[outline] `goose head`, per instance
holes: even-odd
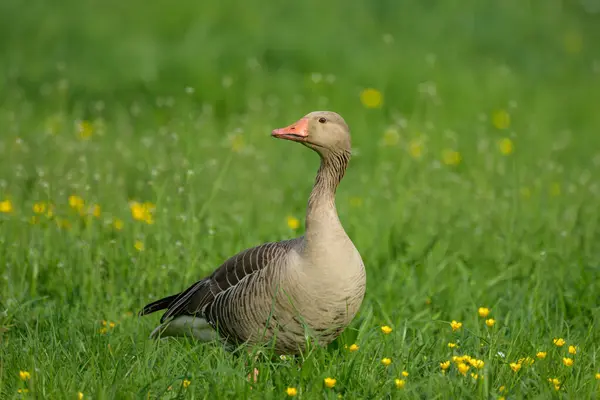
[[[341,152],[351,153],[351,143],[350,132],[348,126],[344,120],[339,114],[329,111],[316,111],[308,114],[293,124],[283,128],[276,129],[272,131],[272,137],[298,142],[312,149],[318,153],[323,157],[327,157],[332,154],[337,154]]]

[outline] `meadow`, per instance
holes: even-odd
[[[59,4],[3,0],[0,13],[0,399],[279,399],[283,398],[326,399],[591,399],[600,397],[600,50],[600,7],[597,1],[350,1],[308,1],[266,6],[252,0],[98,3],[65,0]],[[300,146],[270,138],[271,129],[290,124],[308,112],[324,109],[340,112],[352,129],[353,158],[336,196],[340,219],[365,261],[368,283],[365,301],[354,323],[328,348],[314,348],[299,357],[274,357],[267,348],[229,353],[219,346],[185,339],[153,341],[147,338],[160,316],[136,317],[145,303],[179,291],[213,271],[225,259],[246,247],[303,234],[305,205],[318,167],[318,156]],[[261,372],[254,384],[245,378],[253,367]]]

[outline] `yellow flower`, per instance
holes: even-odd
[[[82,392],[78,392],[77,395],[78,400],[82,400],[84,398],[84,394]]]
[[[504,138],[498,141],[498,147],[500,152],[504,155],[509,155],[513,153],[514,149],[514,145],[511,139],[509,138]]]
[[[454,348],[457,347],[457,344],[452,342],[449,342],[447,346],[450,348]]]
[[[518,372],[521,368],[521,364],[519,363],[510,363],[510,367],[514,372]]]
[[[286,389],[286,393],[289,397],[293,397],[297,395],[297,389],[293,387],[289,387]]]
[[[462,159],[461,155],[459,152],[452,149],[445,149],[442,153],[442,160],[444,164],[451,166],[455,166],[459,165]]]
[[[145,246],[143,242],[139,240],[136,240],[134,244],[134,247],[136,250],[141,252],[142,251],[145,249]]]
[[[496,110],[492,115],[492,122],[493,126],[497,128],[497,129],[504,130],[509,128],[510,126],[511,120],[510,115],[506,110],[500,109],[502,110]]]
[[[153,215],[155,208],[154,204],[148,202],[140,203],[136,201],[133,201],[129,204],[132,216],[136,220],[145,222],[148,224],[154,224]]]
[[[381,329],[382,332],[387,335],[387,334],[391,333],[393,329],[390,327],[386,325],[384,326],[382,326]]]
[[[119,231],[123,229],[124,225],[124,223],[121,219],[117,218],[116,217],[113,221],[113,227],[114,229]]]
[[[103,335],[106,334],[107,334],[107,329],[106,327],[102,327],[99,331],[99,333]]]
[[[395,385],[397,389],[402,389],[404,388],[406,383],[405,380],[401,379],[395,379]]]
[[[408,377],[409,375],[410,374],[406,371],[402,371],[401,375],[404,377]]]
[[[80,197],[76,195],[72,195],[68,197],[69,206],[72,208],[80,212],[81,212],[84,206],[84,200]]]
[[[410,141],[409,146],[409,153],[413,158],[417,159],[421,158],[423,151],[423,141],[419,139],[414,139]]]
[[[31,377],[30,373],[27,371],[19,371],[19,378],[23,381],[29,380]]]
[[[485,322],[488,327],[492,327],[494,326],[496,321],[492,318],[488,319]]]
[[[359,346],[357,344],[353,344],[349,347],[349,351],[352,352],[354,352],[359,350]]]
[[[47,208],[47,207],[46,203],[42,202],[37,202],[33,204],[32,209],[35,214],[42,214],[46,212]]]
[[[93,132],[93,125],[88,121],[82,120],[84,121],[78,121],[77,126],[77,132],[79,139],[83,140],[87,140],[88,139],[92,136]]]
[[[474,373],[471,373],[471,377],[476,380],[478,378],[478,374]]]
[[[561,385],[555,385],[554,388],[556,391],[559,391],[561,387],[559,386]]]
[[[490,312],[490,309],[485,307],[481,307],[478,309],[478,313],[480,317],[484,318],[488,316]]]
[[[28,393],[29,391],[29,389],[25,388],[21,389],[20,387],[18,390],[17,388],[17,393]]]
[[[450,326],[451,324],[452,331],[456,331],[458,330],[462,327],[462,323],[454,320],[452,320]]]
[[[99,205],[95,204],[91,207],[90,211],[90,215],[91,213],[94,217],[99,218],[101,214],[101,208]]]
[[[572,358],[564,357],[563,360],[563,364],[568,367],[571,367],[573,365],[574,361]]]
[[[387,130],[384,133],[382,141],[384,146],[390,147],[398,145],[400,138],[399,132],[395,129],[391,128]]]
[[[547,352],[539,351],[538,353],[537,351],[536,357],[540,359],[542,359],[546,358],[547,354]]]
[[[507,399],[503,396],[501,396],[497,399],[500,400],[505,400]]]
[[[480,369],[484,368],[485,364],[486,363],[482,360],[472,359],[471,361],[470,359],[470,364],[474,367],[478,369]]]
[[[117,325],[113,322],[109,322],[109,327],[112,329]]]
[[[297,230],[298,229],[300,225],[300,221],[296,218],[292,216],[288,216],[287,219],[287,224],[289,228],[293,230]]]
[[[568,348],[568,353],[571,354],[575,355],[577,352],[577,348],[575,346],[571,345]]]
[[[324,379],[324,383],[326,387],[331,388],[333,388],[337,382],[336,379],[335,379],[328,377]]]
[[[390,365],[392,361],[391,360],[390,358],[383,358],[381,361],[382,364],[387,367],[388,366]]]
[[[517,362],[517,363],[522,364],[524,364],[528,366],[532,365],[535,361],[534,359],[528,356],[529,357],[519,359]]]
[[[498,391],[501,393],[505,391],[506,389],[507,388],[503,385],[499,387]]]
[[[595,374],[595,376],[596,380],[600,380],[600,372],[599,372]]]
[[[557,338],[553,339],[553,342],[556,346],[561,347],[566,343],[564,339],[562,338]]]
[[[186,379],[184,379],[182,383],[183,388],[188,388],[190,386],[191,382],[190,380]]]
[[[0,212],[5,213],[10,213],[13,211],[13,207],[12,202],[8,199],[3,200],[5,201],[0,201]]]
[[[381,107],[383,101],[383,97],[380,91],[372,88],[368,88],[363,90],[360,94],[360,100],[363,105],[367,108],[376,108]]]
[[[560,380],[557,378],[548,378],[548,382],[549,382],[554,385],[556,385],[554,386],[560,385]]]
[[[460,362],[457,366],[459,372],[464,376],[466,376],[466,374],[470,368],[468,365],[462,362]]]
[[[450,366],[450,361],[448,360],[444,362],[441,362],[440,364],[440,368],[443,370],[447,370]]]

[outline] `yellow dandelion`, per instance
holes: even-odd
[[[470,368],[471,367],[462,362],[460,362],[457,366],[459,373],[460,373],[464,376],[466,376],[466,374]]]
[[[442,159],[443,163],[449,166],[455,166],[459,165],[462,159],[461,155],[458,151],[451,149],[445,149],[442,153]]]
[[[360,94],[360,100],[363,105],[367,108],[376,108],[381,107],[383,101],[383,97],[381,92],[372,88],[368,88],[363,90]]]
[[[86,140],[90,139],[93,134],[93,126],[91,122],[83,120],[84,121],[78,121],[77,124],[77,133],[78,137],[82,140]]]
[[[554,385],[556,385],[554,386],[560,385],[560,380],[557,378],[548,378],[548,382],[549,382]]]
[[[68,199],[69,206],[74,209],[80,212],[84,207],[85,204],[83,199],[79,196],[75,195],[71,195]]]
[[[399,131],[393,128],[389,128],[391,129],[388,129],[384,132],[382,141],[383,145],[389,147],[396,146],[399,144],[400,140],[400,136]]]
[[[490,312],[490,309],[486,307],[479,307],[478,310],[478,315],[483,318],[484,318],[488,316]]]
[[[84,394],[82,392],[78,392],[77,395],[78,400],[82,400],[84,398]]]
[[[406,371],[402,371],[401,375],[404,377],[408,377],[409,375],[410,374]]]
[[[153,214],[155,210],[155,205],[151,203],[147,202],[143,203],[140,203],[136,201],[132,201],[129,205],[132,216],[134,220],[145,222],[148,224],[154,224]]]
[[[495,325],[496,321],[492,318],[488,319],[485,322],[488,327],[493,327]]]
[[[182,382],[183,389],[184,388],[188,388],[190,386],[191,382],[190,380],[186,379],[185,378]]]
[[[501,154],[505,155],[509,155],[513,153],[514,149],[514,145],[511,139],[509,138],[502,138],[502,139],[498,141],[498,148]]]
[[[297,230],[298,229],[300,225],[300,221],[296,218],[292,216],[288,216],[287,219],[287,224],[289,228],[293,230]]]
[[[112,329],[114,329],[116,325],[116,323],[114,322],[109,322],[108,326]]]
[[[498,400],[505,400],[507,399],[503,396],[498,397]]]
[[[331,388],[333,388],[336,384],[337,380],[330,377],[328,377],[324,379],[324,383],[326,387]]]
[[[446,345],[450,348],[454,348],[457,347],[457,344],[452,342],[450,342]]]
[[[401,379],[395,379],[395,385],[397,389],[402,389],[404,388],[406,383],[405,380]]]
[[[390,327],[386,325],[382,326],[381,325],[381,329],[382,333],[386,334],[386,335],[391,333],[393,329]]]
[[[559,391],[561,387],[559,386],[561,385],[555,385],[554,387],[555,391]]]
[[[408,146],[409,154],[410,154],[412,158],[417,159],[421,158],[423,153],[423,141],[419,139],[414,139],[409,142],[409,148]]]
[[[474,367],[478,369],[480,369],[484,368],[485,364],[486,363],[482,360],[472,359],[470,362],[470,364]]]
[[[600,372],[599,372],[595,374],[595,376],[596,380],[600,380]]]
[[[112,225],[114,229],[118,231],[122,230],[124,226],[124,222],[120,219],[119,218],[115,218],[113,221]]]
[[[381,361],[382,364],[387,367],[388,366],[392,363],[392,360],[389,358],[383,358]]]
[[[446,370],[450,367],[450,362],[448,359],[447,361],[441,362],[440,361],[440,365],[439,363],[441,369],[445,371]]]
[[[519,363],[509,363],[510,367],[514,372],[518,372],[521,368],[521,364]]]
[[[565,366],[570,367],[573,365],[574,361],[573,359],[568,357],[564,357],[562,361]]]
[[[29,372],[27,371],[19,371],[19,378],[23,381],[25,381],[30,380],[31,376]]]
[[[462,327],[462,323],[454,320],[452,320],[450,325],[452,329],[452,331],[456,331],[460,329]]]
[[[547,354],[547,352],[539,351],[538,353],[537,351],[536,357],[540,359],[542,359],[546,358]]]
[[[562,338],[555,338],[554,337],[553,342],[557,347],[561,347],[566,343],[564,339]]]
[[[359,350],[359,346],[357,344],[353,344],[349,346],[349,350],[350,352],[354,352]]]
[[[42,202],[37,202],[33,204],[32,209],[35,214],[43,214],[46,212],[47,208],[47,207],[46,203]]]
[[[99,218],[101,214],[101,208],[99,205],[95,204],[91,206],[90,213],[90,214],[97,218]]]
[[[298,392],[296,388],[292,387],[288,387],[286,390],[286,394],[290,397],[292,397],[296,396]]]
[[[500,130],[504,130],[509,128],[510,126],[511,120],[510,115],[506,110],[500,109],[502,110],[497,110],[492,113],[492,117],[491,120],[494,127]]]
[[[136,240],[134,244],[134,247],[136,250],[141,252],[142,251],[145,249],[145,246],[143,242],[139,240]]]
[[[569,354],[573,354],[573,355],[577,354],[577,350],[576,346],[570,345],[568,348],[568,352]]]
[[[0,201],[0,212],[3,213],[9,213],[13,212],[13,207],[12,202],[8,199],[4,199],[6,200]]]

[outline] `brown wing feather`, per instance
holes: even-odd
[[[161,317],[161,322],[165,322],[167,319],[181,315],[204,315],[204,309],[213,303],[218,296],[239,283],[243,278],[253,274],[269,265],[276,257],[292,249],[295,239],[285,241],[268,243],[245,250],[228,259],[208,277],[197,282],[179,295],[169,306],[168,311]]]

